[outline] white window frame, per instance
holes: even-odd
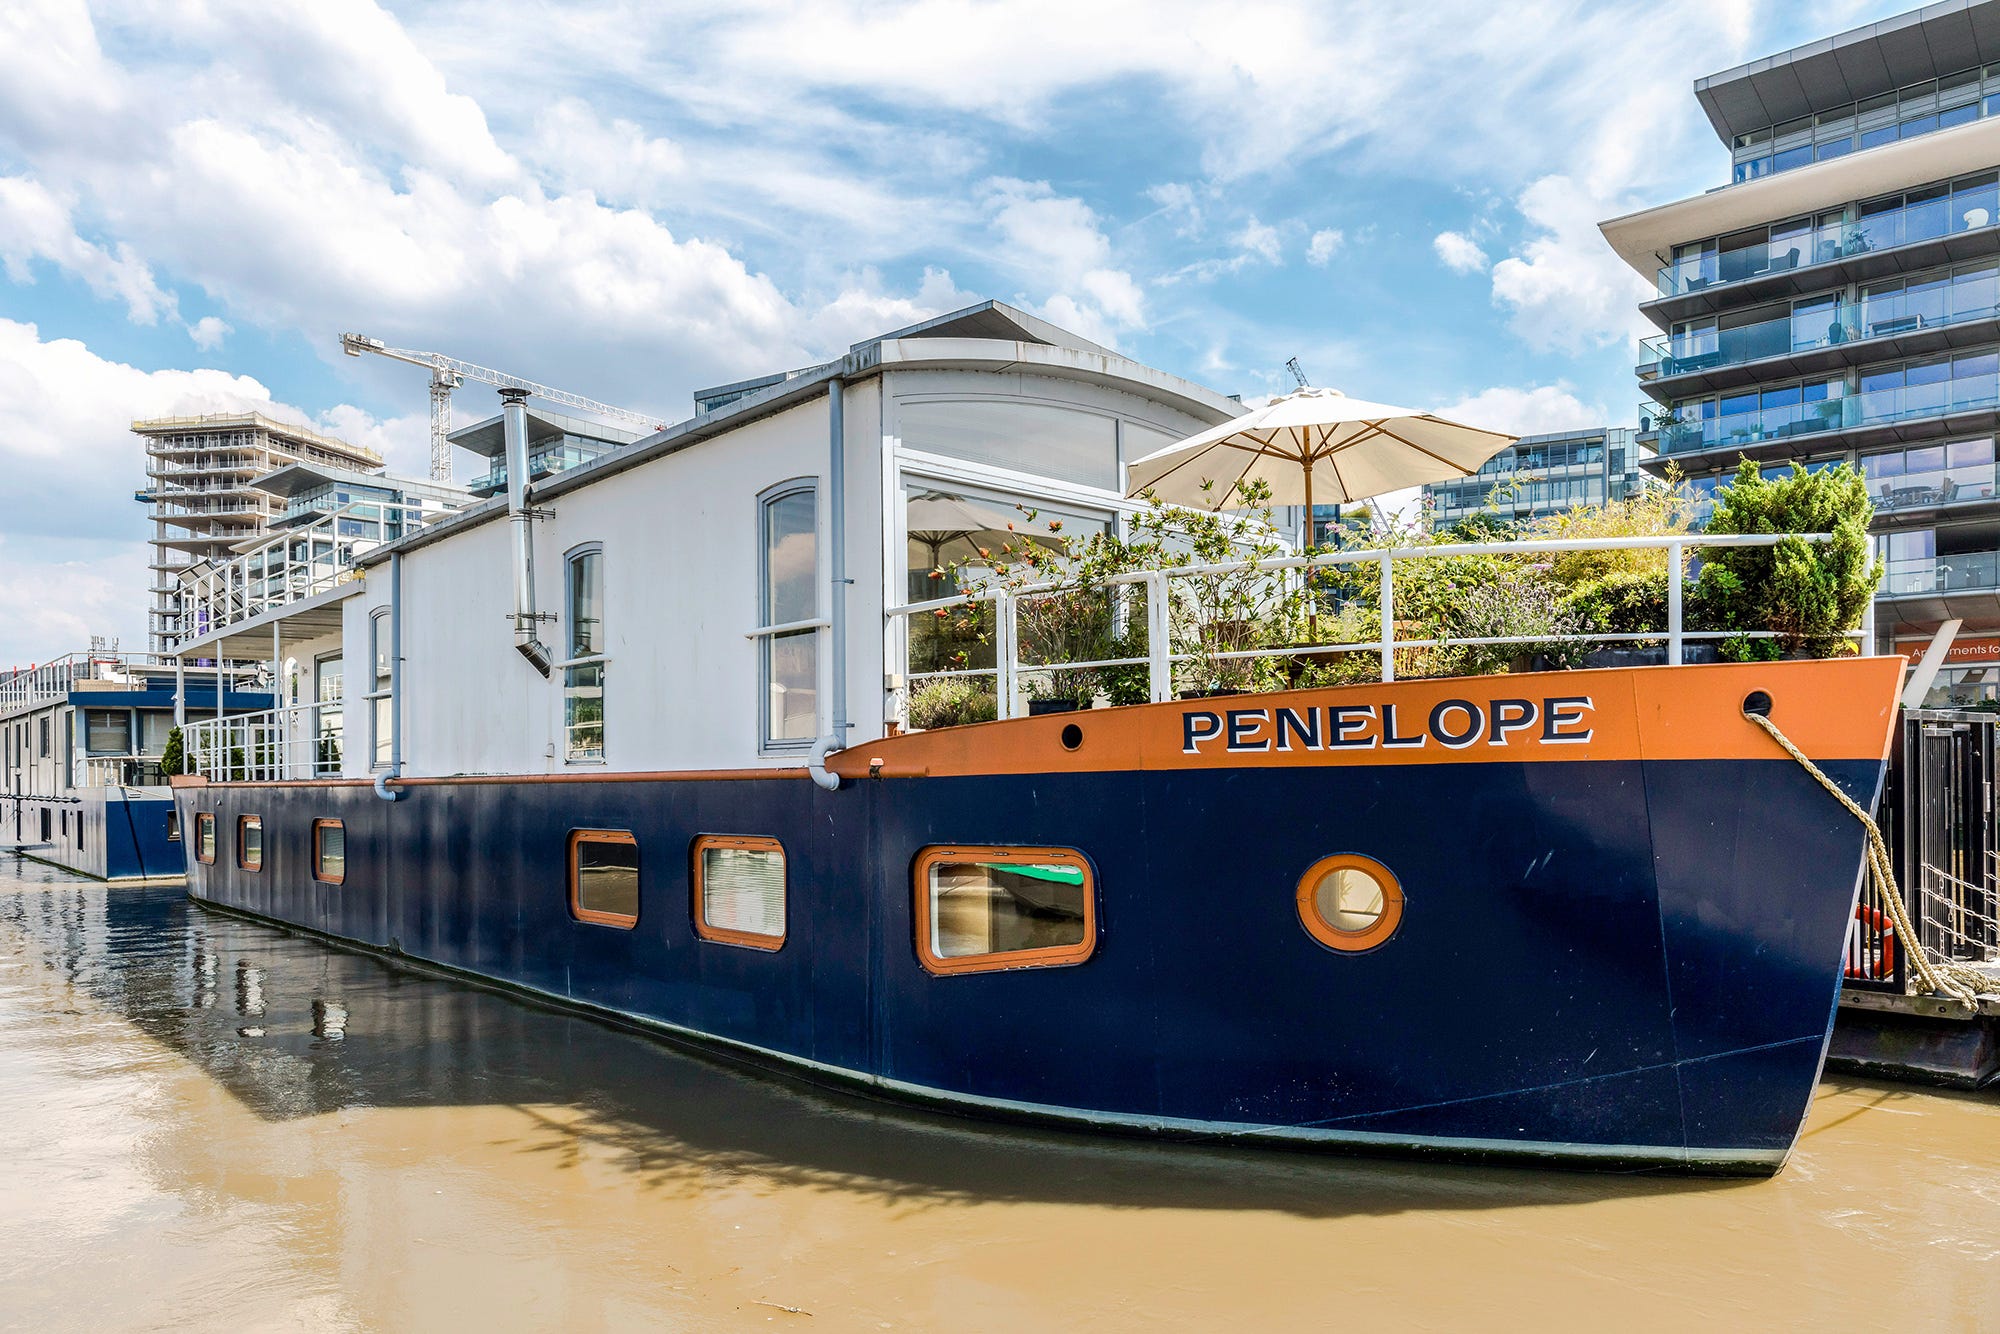
[[[756,550],[754,603],[759,623],[746,637],[754,641],[757,655],[758,727],[758,754],[764,756],[795,756],[809,750],[827,730],[827,691],[825,683],[829,665],[827,640],[831,622],[826,610],[821,575],[825,562],[826,527],[819,504],[823,487],[818,475],[807,475],[780,481],[757,494],[753,515]],[[769,590],[769,547],[766,535],[768,509],[779,501],[804,492],[813,498],[814,532],[814,565],[812,577],[815,615],[808,619],[776,624],[765,623],[771,612],[765,601]],[[772,736],[771,695],[771,649],[774,638],[808,631],[814,634],[816,709],[814,735],[803,739],[776,739]]]
[[[560,734],[559,748],[564,765],[603,765],[608,763],[608,665],[610,658],[609,652],[600,652],[565,659],[556,663],[554,669],[565,673],[559,685],[557,728]],[[567,719],[568,689],[567,674],[570,669],[594,665],[604,669],[600,678],[600,717],[601,741],[598,755],[572,755]],[[575,565],[583,556],[598,556],[598,599],[600,607],[608,612],[605,550],[602,541],[591,541],[574,545],[564,553],[562,565],[562,599],[565,645],[573,644],[575,631],[571,592]],[[603,623],[599,624],[599,643],[608,644]]]
[[[378,701],[393,700],[393,676],[395,663],[389,662],[389,674],[380,674],[379,669],[385,650],[393,654],[393,647],[382,637],[388,634],[388,621],[393,609],[386,606],[369,612],[368,657],[371,690],[362,697],[368,702],[369,734],[369,768],[371,772],[389,769],[392,757],[387,747],[393,745],[394,717],[388,720],[389,736],[381,736],[382,712]]]

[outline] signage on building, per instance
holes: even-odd
[[[2000,663],[2000,638],[1960,638],[1953,641],[1946,653],[1943,666],[1974,664]],[[1913,663],[1920,661],[1930,642],[1926,641],[1905,641],[1897,646],[1898,652]]]

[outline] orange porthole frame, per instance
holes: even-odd
[[[1095,869],[1081,852],[1073,848],[978,845],[937,845],[920,850],[913,869],[915,944],[920,963],[930,973],[940,976],[1031,968],[1070,966],[1082,963],[1093,955],[1098,937],[1096,909],[1097,889]],[[1077,945],[1051,946],[951,958],[939,956],[932,948],[933,927],[928,883],[931,869],[939,862],[963,862],[1059,864],[1074,866],[1082,872],[1084,895],[1083,936]]]
[[[1299,881],[1296,893],[1296,905],[1301,924],[1315,940],[1333,950],[1350,953],[1366,952],[1382,945],[1395,935],[1403,919],[1406,900],[1398,879],[1383,863],[1361,854],[1336,854],[1321,859],[1308,868]],[[1321,916],[1316,903],[1316,889],[1323,876],[1338,870],[1359,870],[1370,876],[1381,886],[1384,901],[1381,914],[1373,925],[1361,931],[1349,931],[1338,928]]]
[[[776,838],[761,836],[701,835],[694,839],[691,849],[690,881],[693,928],[699,939],[769,952],[780,950],[787,940],[790,922],[789,887],[789,861],[781,842]],[[703,851],[711,847],[777,853],[782,866],[786,932],[776,936],[708,925],[703,914]]]
[[[344,821],[332,818],[318,818],[313,821],[311,845],[313,862],[313,879],[319,883],[338,885],[344,883],[345,876]],[[323,873],[322,847],[321,843],[322,831],[330,827],[341,829],[343,836],[342,872],[337,875]]]
[[[261,873],[266,859],[262,842],[263,823],[261,815],[239,814],[236,824],[235,847],[234,854],[236,867],[249,873]],[[244,832],[253,822],[260,836],[257,851],[257,861],[253,864],[246,861]]]
[[[578,921],[629,930],[636,927],[639,916],[635,913],[630,915],[583,908],[579,900],[578,867],[578,847],[587,842],[629,845],[637,849],[636,837],[629,831],[598,829],[572,829],[567,840],[567,872],[569,907],[573,918]]]
[[[214,865],[216,858],[217,835],[216,830],[216,816],[214,812],[195,812],[194,857],[197,862],[208,865]],[[207,855],[203,855],[202,849],[205,845],[208,849]]]

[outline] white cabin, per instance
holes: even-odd
[[[386,772],[399,749],[403,777],[607,770],[627,773],[799,766],[822,740],[835,747],[880,736],[903,709],[906,623],[889,609],[932,595],[922,584],[939,555],[906,522],[909,498],[946,495],[1004,516],[1025,505],[1064,519],[1072,533],[1120,523],[1137,505],[1125,499],[1124,463],[1237,415],[1235,400],[1123,357],[1004,304],[989,302],[855,345],[837,361],[778,377],[689,420],[528,484],[514,520],[504,493],[353,558],[350,568],[303,599],[255,608],[182,643],[183,658],[269,659],[288,692],[263,731],[231,732],[254,777],[373,776]],[[515,528],[530,533],[534,621],[518,618]],[[547,676],[516,645],[531,635],[550,659]],[[833,496],[836,419],[844,484]],[[391,668],[400,623],[401,680]]]

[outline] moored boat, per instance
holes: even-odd
[[[337,777],[319,776],[312,705],[285,705],[261,722],[190,725],[198,774],[175,784],[196,898],[638,1022],[803,1073],[966,1110],[1155,1133],[1686,1170],[1774,1172],[1795,1140],[1824,1054],[1863,857],[1864,829],[1745,712],[1765,713],[1826,776],[1865,807],[1881,785],[1901,662],[1871,658],[1516,674],[1177,699],[1164,635],[1148,649],[1152,702],[1021,717],[1017,656],[1002,635],[996,721],[905,733],[914,620],[939,562],[906,509],[948,486],[1084,521],[1117,511],[1121,442],[1215,426],[1233,405],[991,304],[860,346],[841,362],[771,381],[728,406],[364,555],[305,622],[284,606],[224,619],[185,650],[222,655],[274,641],[307,662],[364,652]],[[564,553],[556,579],[535,572],[536,548]]]

